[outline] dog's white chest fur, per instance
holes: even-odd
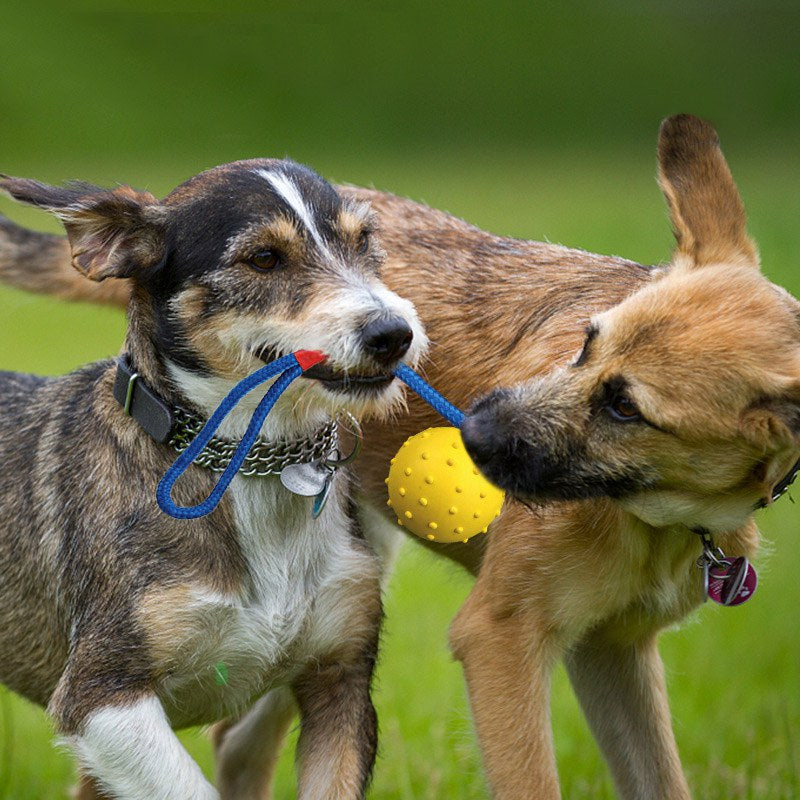
[[[194,589],[185,615],[189,641],[183,641],[177,669],[165,684],[163,702],[174,725],[182,725],[216,718],[241,708],[274,684],[287,681],[310,659],[321,659],[348,636],[348,618],[354,604],[349,600],[352,584],[377,571],[368,552],[355,546],[344,509],[334,492],[319,519],[311,518],[311,500],[290,494],[276,478],[236,478],[229,488],[247,577],[237,595]]]

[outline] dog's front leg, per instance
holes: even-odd
[[[287,687],[279,687],[271,690],[263,697],[241,718],[230,723],[221,723],[214,727],[213,737],[217,764],[217,783],[221,798],[225,800],[265,800],[271,796],[271,781],[284,738],[297,710],[291,690]]]
[[[454,621],[450,633],[451,649],[463,665],[471,706],[492,796],[500,800],[519,800],[523,798],[554,800],[560,796],[550,725],[550,673],[559,654],[557,646],[530,615],[522,611],[500,616],[485,596],[480,579]]]
[[[172,730],[159,700],[151,694],[118,702],[107,702],[84,714],[74,730],[72,724],[64,725],[64,717],[58,722],[69,731],[66,739],[78,757],[83,771],[95,781],[94,790],[98,786],[111,797],[129,800],[216,800],[218,793],[206,780],[199,768],[182,746]],[[61,696],[58,702],[64,714],[74,718],[75,710],[71,708],[69,696]],[[83,787],[87,792],[92,784],[84,780]]]
[[[298,793],[299,800],[356,800],[364,797],[377,749],[377,719],[370,695],[370,686],[374,662],[371,658],[357,665],[337,664],[309,670],[294,683],[293,687],[300,711],[301,729],[297,752],[299,770]]]
[[[572,649],[565,660],[569,675],[586,717],[611,769],[620,797],[626,800],[685,800],[691,796],[682,770],[671,724],[662,665],[654,634],[641,641],[621,643],[597,630]]]

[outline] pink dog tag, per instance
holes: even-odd
[[[707,596],[716,603],[727,606],[734,606],[742,604],[753,595],[757,587],[757,575],[755,570],[746,558],[742,557],[734,558],[719,558],[719,564],[707,564]]]

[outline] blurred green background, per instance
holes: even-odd
[[[69,15],[43,5],[5,3],[0,28],[0,171],[56,182],[77,178],[108,185],[123,181],[161,195],[203,168],[242,157],[291,155],[334,180],[370,185],[426,201],[496,232],[548,240],[653,263],[668,259],[672,236],[655,180],[655,136],[661,117],[686,110],[713,120],[742,193],[768,275],[800,296],[799,4],[764,0],[527,3],[497,2],[302,3],[212,3],[73,3]],[[761,585],[757,599],[738,610],[703,608],[694,623],[664,637],[676,733],[697,798],[800,798],[800,641],[794,621],[800,598],[797,576],[798,512],[787,499],[761,518],[770,551],[760,560]],[[387,597],[388,619],[376,694],[381,721],[382,745],[372,798],[484,798],[486,794],[459,669],[447,656],[445,628],[471,584],[457,569],[409,546],[403,554]],[[64,304],[0,288],[0,368],[58,373],[117,351],[125,322],[118,311]],[[52,747],[52,731],[40,712],[0,689],[0,799],[64,798],[71,774],[70,759]],[[604,767],[560,671],[553,690],[556,739],[565,797],[612,798]],[[2,200],[0,211],[37,228],[58,230],[52,219]],[[207,769],[210,751],[202,731],[183,736]],[[291,753],[282,762],[277,796],[292,797]]]

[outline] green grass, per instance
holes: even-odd
[[[750,213],[750,230],[759,243],[768,275],[800,297],[800,186],[797,32],[800,5],[782,0],[731,0],[727,3],[623,2],[358,4],[229,1],[222,12],[218,3],[171,0],[75,4],[65,11],[49,3],[5,3],[0,35],[0,171],[57,182],[75,177],[107,185],[124,181],[161,195],[202,168],[237,158],[289,154],[334,179],[377,186],[428,201],[495,232],[548,240],[654,263],[668,258],[671,234],[655,183],[654,136],[660,116],[687,110],[715,120]],[[680,630],[663,638],[678,742],[697,798],[780,800],[799,797],[800,641],[793,621],[800,603],[797,550],[798,510],[784,499],[776,509],[759,515],[773,552],[759,561],[761,584],[757,598],[740,609],[704,608]],[[486,797],[459,668],[450,661],[445,645],[447,625],[470,586],[458,570],[409,545],[401,558],[387,597],[387,623],[376,691],[383,737],[372,797],[393,800]],[[0,368],[59,373],[118,351],[125,323],[115,311],[68,305],[0,289]],[[53,733],[42,713],[0,689],[0,800],[64,798],[73,771],[68,756],[52,747]],[[613,796],[607,774],[562,673],[557,673],[553,693],[556,742],[565,797],[604,800]],[[201,731],[183,736],[204,767],[209,769],[209,746]],[[280,766],[278,797],[293,797],[291,751]],[[56,230],[43,215],[13,208],[15,219]]]
[[[735,610],[707,606],[681,628],[662,637],[678,743],[695,796],[707,800],[778,800],[800,797],[800,640],[794,623],[800,600],[798,576],[798,509],[787,498],[759,517],[771,551],[759,560],[760,587],[755,600]],[[317,166],[330,177],[375,185],[426,200],[498,232],[550,240],[652,262],[666,260],[670,246],[669,225],[653,179],[655,165],[651,154],[609,150],[592,153],[548,151],[488,156],[480,159],[458,152],[410,158],[366,153],[357,161],[322,158]],[[477,798],[487,797],[460,672],[445,648],[447,625],[470,588],[470,580],[456,568],[409,544],[403,551],[387,595],[387,620],[375,694],[380,716],[381,746],[371,797],[386,800]],[[0,367],[54,373],[118,351],[124,325],[120,313],[0,290]],[[750,229],[760,245],[767,274],[800,296],[800,252],[798,162],[790,153],[745,153],[735,149],[728,154],[750,212]],[[69,756],[52,746],[53,733],[43,713],[0,689],[0,800],[28,800],[63,797],[73,776]],[[554,681],[553,710],[557,752],[565,797],[597,800],[614,797],[609,778],[561,670]],[[121,164],[115,176],[163,192],[195,167],[187,163]],[[210,770],[210,749],[203,731],[190,731],[182,737],[204,768]],[[287,748],[278,773],[278,798],[293,797],[292,754]],[[48,224],[36,212],[19,212],[4,202],[0,210],[39,227]],[[47,177],[68,177],[50,164]],[[78,163],[69,176],[83,174]]]

